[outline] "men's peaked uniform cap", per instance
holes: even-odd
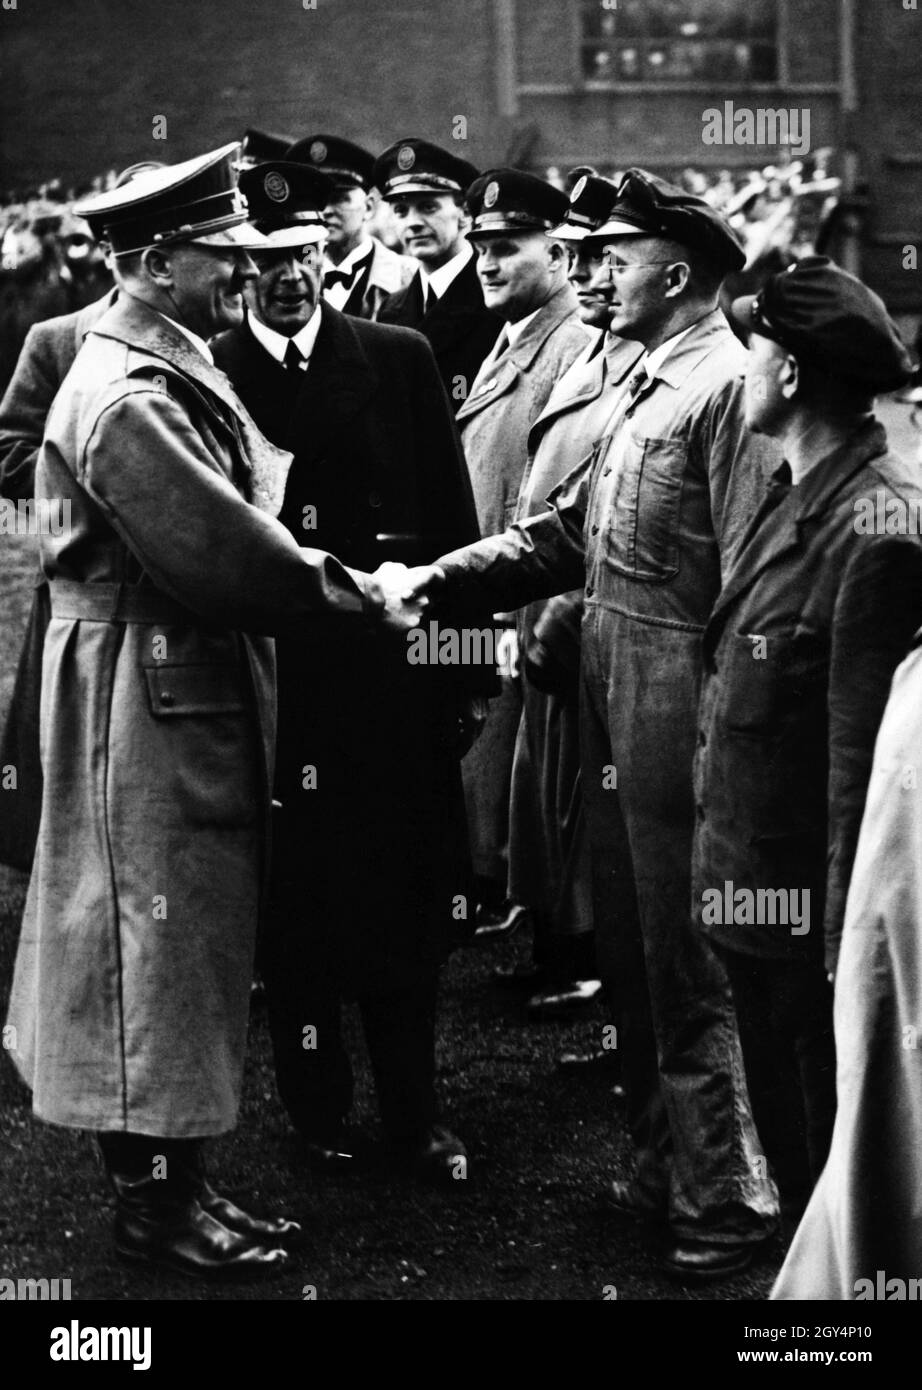
[[[243,138],[239,166],[250,167],[258,163],[285,158],[291,142],[290,137],[266,132],[253,128],[247,128]]]
[[[567,195],[549,183],[526,172],[511,168],[498,168],[484,172],[468,188],[466,201],[473,220],[468,239],[473,240],[490,235],[528,231],[548,232],[562,220],[568,205]]]
[[[868,286],[824,256],[809,256],[770,278],[757,294],[739,297],[731,304],[730,315],[743,330],[773,339],[795,357],[825,372],[875,392],[895,390],[909,380],[912,373],[911,357],[881,299]]]
[[[308,136],[290,145],[283,157],[288,160],[305,164],[320,171],[328,177],[335,188],[359,187],[367,192],[373,185],[375,160],[372,154],[355,143],[340,137],[324,134],[317,134]]]
[[[617,186],[611,181],[596,174],[583,174],[573,186],[563,221],[552,232],[556,239],[581,241],[604,223],[609,215],[617,197]]]
[[[742,242],[727,221],[704,200],[642,169],[632,167],[624,174],[618,187],[614,203],[604,223],[592,232],[593,236],[612,236],[627,235],[664,237],[704,255],[715,268],[726,274],[744,268],[746,257]]]
[[[415,138],[408,138],[396,142],[380,155],[374,163],[373,181],[384,197],[391,200],[412,193],[450,193],[458,196],[463,195],[480,173],[475,166],[434,144]]]
[[[176,165],[157,168],[139,174],[126,184],[78,205],[76,212],[98,226],[116,254],[128,254],[154,246],[184,242],[220,248],[256,249],[265,246],[265,239],[248,222],[247,206],[238,186],[235,162],[241,146],[235,142]]]
[[[323,241],[327,235],[322,213],[332,197],[335,185],[326,175],[307,165],[287,160],[264,162],[240,174],[240,189],[246,199],[250,216],[258,230],[267,240],[268,248],[282,249],[302,246]]]

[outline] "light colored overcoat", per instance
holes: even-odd
[[[366,583],[321,552],[301,550],[275,519],[290,459],[260,435],[223,375],[166,319],[132,297],[122,296],[89,334],[52,407],[37,470],[37,496],[63,499],[71,514],[63,534],[42,536],[40,559],[51,588],[52,616],[45,643],[41,695],[42,818],[17,958],[9,1016],[15,1064],[32,1091],[37,1116],[60,1125],[178,1137],[208,1136],[231,1128],[237,1115],[269,806],[275,726],[274,645],[269,634],[305,623],[319,610],[362,614]]]

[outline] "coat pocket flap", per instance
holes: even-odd
[[[151,710],[155,716],[168,717],[183,715],[199,715],[243,713],[247,708],[241,672],[235,666],[199,664],[175,665],[162,664],[152,668],[144,668]]]

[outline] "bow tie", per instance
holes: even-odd
[[[354,281],[356,273],[360,267],[356,266],[350,272],[345,272],[334,270],[325,272],[323,278],[323,283],[324,289],[329,289],[337,285],[341,285],[345,288],[350,288]]]

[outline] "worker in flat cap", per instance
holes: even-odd
[[[468,237],[474,248],[484,299],[504,324],[496,343],[484,361],[457,416],[482,533],[487,536],[503,530],[514,510],[526,467],[528,430],[543,408],[556,381],[590,341],[578,315],[575,296],[567,280],[567,258],[563,245],[548,235],[567,211],[567,196],[543,180],[517,169],[499,168],[484,173],[471,184],[466,197],[473,222]],[[505,615],[505,646],[501,697],[492,703],[485,733],[464,761],[465,798],[481,904],[479,939],[487,941],[507,932],[521,912],[524,899],[506,892],[509,875],[510,777],[522,703],[514,614]],[[544,904],[531,903],[537,913]]]
[[[440,147],[415,137],[397,141],[380,155],[374,165],[374,182],[393,211],[394,224],[404,252],[418,262],[419,271],[407,287],[388,298],[380,308],[379,321],[420,329],[430,341],[445,386],[456,412],[466,400],[481,364],[493,346],[503,323],[486,304],[476,270],[472,245],[465,236],[471,225],[464,195],[479,173],[473,165]]]
[[[454,932],[453,904],[473,902],[460,773],[460,754],[485,719],[485,696],[497,686],[492,667],[411,666],[405,644],[350,640],[347,623],[328,623],[278,639],[279,715],[271,911],[261,955],[279,1090],[310,1165],[318,1170],[359,1169],[372,1154],[349,1123],[353,1091],[352,1069],[342,1032],[343,1000],[359,1001],[390,1158],[423,1179],[452,1180],[467,1152],[439,1115],[435,1082],[436,997],[439,971]],[[452,415],[427,341],[417,332],[368,322],[332,308],[321,289],[332,181],[315,166],[286,162],[258,166],[240,179],[251,214],[269,244],[255,253],[259,276],[247,290],[247,322],[217,337],[212,350],[266,435],[294,455],[279,520],[299,543],[329,550],[352,567],[436,557],[449,535],[465,541],[478,535],[470,487]],[[489,628],[488,610],[456,624]],[[317,1030],[317,1047],[305,1047],[306,1025]]]
[[[96,1132],[116,1198],[115,1247],[124,1258],[206,1277],[278,1274],[296,1223],[256,1216],[214,1191],[203,1167],[202,1141],[233,1128],[239,1106],[256,926],[267,841],[274,728],[275,683],[271,634],[336,612],[355,636],[381,617],[400,630],[416,617],[383,582],[347,569],[329,555],[299,547],[277,519],[289,459],[265,440],[211,357],[206,339],[242,317],[242,289],[255,272],[248,253],[265,241],[247,222],[232,163],[239,146],[232,144],[179,165],[148,172],[84,205],[81,212],[99,221],[113,253],[118,299],[91,328],[51,409],[36,470],[36,498],[59,501],[69,521],[59,534],[41,534],[41,561],[52,600],[42,671],[42,813],[9,1006],[10,1055],[31,1090],[35,1114],[48,1122]]]
[[[380,201],[373,182],[375,160],[371,153],[349,140],[325,134],[309,135],[292,145],[285,156],[288,160],[305,163],[325,174],[331,183],[329,200],[323,212],[327,233],[323,281],[323,297],[332,307],[346,313],[367,319],[376,320],[383,301],[409,284],[416,271],[415,261],[392,250],[370,233],[370,224]]]
[[[877,295],[825,257],[810,256],[770,279],[758,294],[735,301],[730,312],[751,343],[746,382],[746,420],[751,430],[779,441],[785,455],[765,502],[753,518],[706,628],[695,782],[694,902],[702,927],[726,962],[736,1001],[751,1098],[760,1137],[778,1183],[786,1218],[796,1222],[826,1161],[835,1113],[835,1060],[831,986],[877,731],[893,673],[922,622],[922,554],[918,534],[894,533],[880,519],[890,512],[917,515],[922,498],[922,471],[895,458],[873,408],[876,393],[897,389],[910,375],[909,356]],[[782,905],[766,914],[757,907],[762,897]],[[756,899],[754,912],[740,905],[747,894]]]
[[[777,447],[744,427],[742,375],[747,355],[717,304],[722,278],[744,258],[736,235],[707,204],[641,169],[630,169],[619,185],[612,209],[592,235],[602,242],[613,285],[611,333],[638,341],[644,348],[595,448],[549,497],[549,509],[409,577],[407,592],[419,596],[480,599],[502,610],[583,586],[581,768],[593,859],[608,869],[618,912],[596,922],[597,942],[617,994],[616,1028],[638,1174],[632,1181],[612,1183],[609,1201],[622,1216],[666,1222],[669,1237],[661,1259],[665,1270],[688,1283],[724,1278],[749,1265],[777,1225],[777,1192],[757,1161],[762,1151],[749,1110],[732,998],[725,970],[692,915],[690,873],[694,818],[692,779],[703,629],[725,574],[778,459]]]

